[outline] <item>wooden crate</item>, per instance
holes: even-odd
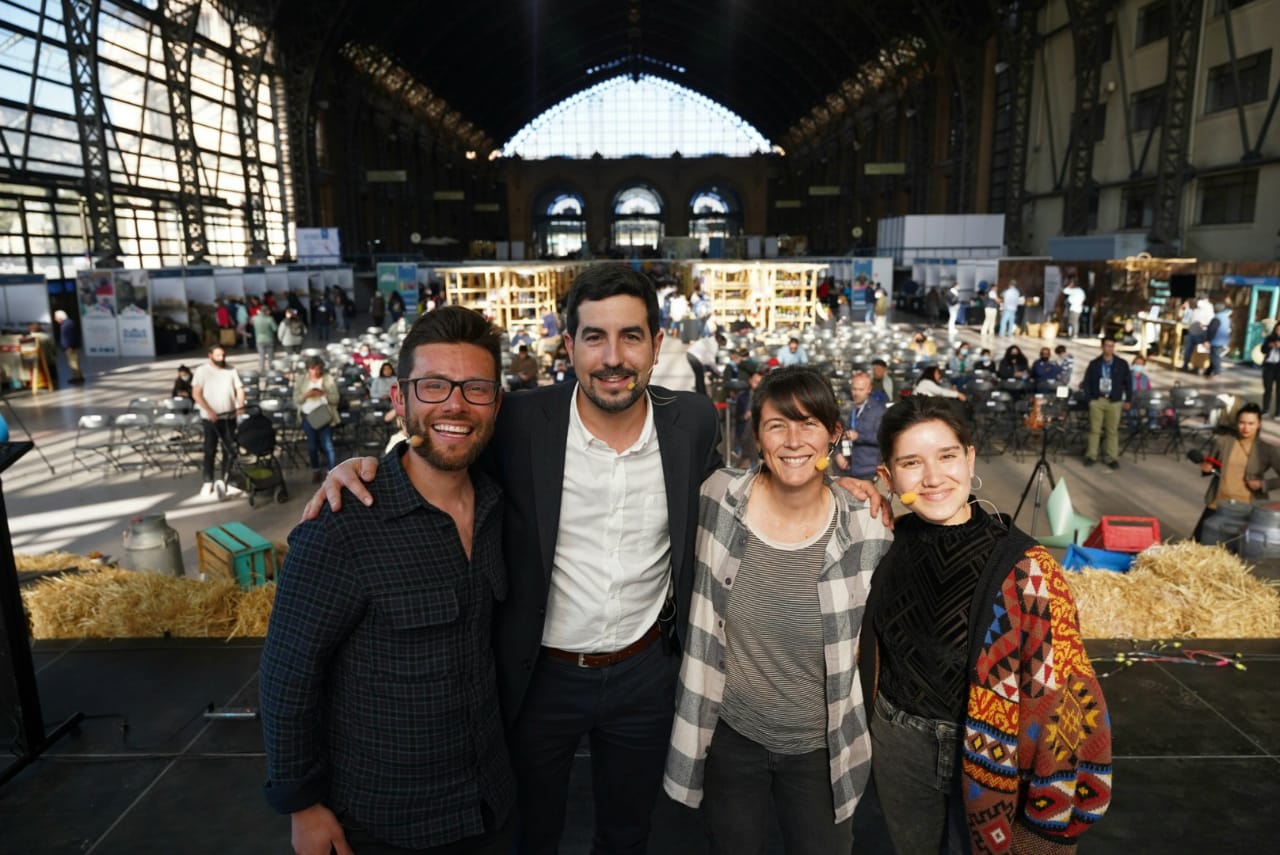
[[[196,537],[200,572],[208,576],[231,576],[245,589],[262,585],[275,577],[277,569],[277,554],[273,544],[241,523],[233,522],[198,531]]]

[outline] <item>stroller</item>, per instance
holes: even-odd
[[[282,466],[275,455],[276,435],[273,423],[259,408],[251,407],[247,416],[236,426],[233,447],[223,449],[230,463],[228,482],[246,493],[249,506],[254,507],[257,494],[264,494],[274,490],[275,502],[282,503],[289,499]],[[222,489],[218,494],[219,501],[226,499],[226,490]]]

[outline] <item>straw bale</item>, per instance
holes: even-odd
[[[235,624],[234,610],[238,589],[233,580],[202,580],[151,573],[104,569],[85,573],[45,579],[29,587],[24,593],[25,605],[30,616],[33,636],[39,638],[227,637]]]
[[[267,631],[277,583],[270,582],[240,593],[235,610],[235,624],[229,637],[264,637]]]
[[[1154,546],[1139,554],[1128,574],[1090,568],[1066,575],[1080,614],[1083,635],[1090,638],[1247,638],[1280,637],[1280,584],[1255,577],[1241,559],[1220,546],[1206,546],[1187,541]]]
[[[82,556],[71,553],[61,552],[50,553],[37,555],[14,553],[16,569],[20,572],[62,570],[76,568],[87,568],[101,566],[101,559],[88,556]]]

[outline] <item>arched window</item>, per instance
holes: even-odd
[[[612,243],[615,248],[633,251],[656,250],[662,237],[662,202],[656,192],[643,185],[634,185],[621,190],[616,196],[613,204]]]
[[[535,207],[534,236],[541,258],[561,258],[579,255],[587,239],[584,200],[576,193],[564,191],[554,191],[542,196],[539,204]]]
[[[554,157],[587,158],[620,158],[630,156],[669,157],[677,151],[686,158],[714,154],[741,156],[770,151],[772,145],[758,130],[727,108],[683,86],[658,77],[642,76],[637,80],[625,75],[601,82],[554,105],[521,129],[502,149],[502,155],[534,159]]]
[[[742,230],[741,206],[736,193],[729,189],[716,186],[711,186],[699,190],[693,196],[690,204],[689,221],[689,237],[696,237],[699,242],[699,250],[704,253],[708,251],[712,238],[728,238],[738,236]]]

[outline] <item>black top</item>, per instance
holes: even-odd
[[[967,660],[970,609],[979,579],[1002,531],[1001,524],[974,503],[972,519],[962,525],[948,526],[932,524],[911,513],[897,520],[894,542],[877,571],[878,581],[883,580],[884,589],[867,615],[879,640],[879,687],[892,703],[912,714],[937,720],[960,721],[964,717],[968,685]]]
[[[408,848],[433,847],[487,832],[482,805],[499,821],[514,807],[515,785],[503,736],[490,634],[495,599],[506,597],[507,585],[501,551],[501,492],[487,476],[474,469],[475,517],[472,556],[468,562],[452,518],[423,499],[411,484],[399,458],[407,446],[404,442],[384,458],[372,484],[373,507],[354,502],[293,529],[262,657],[260,693],[268,771],[267,800],[283,814],[322,802],[339,815],[345,814],[382,841]]]
[[[1089,362],[1081,387],[1087,400],[1106,398],[1112,401],[1124,401],[1130,398],[1131,382],[1129,365],[1122,357],[1114,356],[1108,361],[1101,355]],[[1106,393],[1102,392],[1103,379],[1110,379],[1110,391]]]

